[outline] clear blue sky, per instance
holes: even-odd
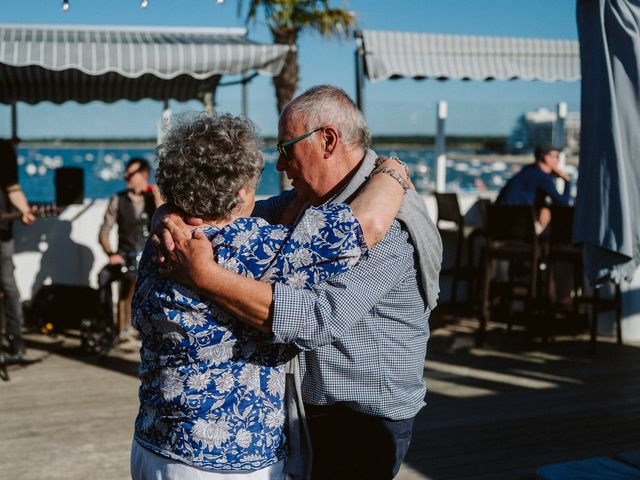
[[[375,134],[433,134],[435,127],[435,103],[441,99],[449,101],[448,133],[461,134],[508,134],[519,113],[540,107],[553,109],[560,100],[568,101],[569,111],[579,111],[579,83],[554,83],[511,81],[475,82],[423,80],[406,80],[366,83],[365,94],[367,120]],[[574,0],[377,0],[349,0],[348,9],[358,12],[359,28],[442,33],[577,39]],[[60,0],[2,0],[1,23],[160,25],[183,26],[244,26],[244,21],[236,16],[238,0],[226,0],[221,6],[213,0],[149,0],[148,9],[140,9],[138,0],[70,0],[71,9],[63,14]],[[18,104],[19,134],[24,138],[42,137],[89,136],[129,137],[154,136],[161,109],[161,103],[150,101],[134,103],[123,101],[108,105],[96,102],[85,106],[70,102],[61,106],[45,103],[34,106]],[[328,83],[340,86],[353,96],[355,92],[354,63],[355,40],[327,40],[308,32],[300,37],[299,54],[301,69],[300,91],[315,84]],[[249,91],[249,114],[266,136],[276,133],[277,121],[274,92],[269,77],[259,77],[252,82]],[[236,87],[218,88],[217,110],[240,113],[240,89]],[[263,24],[249,25],[251,39],[270,42],[270,34]],[[5,136],[9,130],[10,113],[8,107],[0,106],[0,135]],[[171,103],[173,111],[200,108],[197,102]],[[331,0],[333,6],[342,6],[341,0]]]

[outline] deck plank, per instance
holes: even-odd
[[[425,367],[425,377],[433,380],[427,398],[427,405],[416,418],[414,438],[398,480],[468,480],[532,479],[537,469],[545,465],[640,450],[640,345],[616,345],[611,342],[600,342],[596,356],[589,355],[587,337],[562,339],[546,344],[532,343],[514,335],[491,331],[484,349],[450,347],[473,344],[463,338],[469,330],[466,323],[457,321],[435,325]],[[129,479],[129,452],[137,403],[137,350],[130,345],[116,350],[102,363],[93,357],[79,354],[75,338],[29,335],[30,356],[42,356],[42,361],[22,368],[10,367],[10,382],[0,382],[0,478],[23,480],[38,478],[78,480]]]

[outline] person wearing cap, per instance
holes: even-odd
[[[513,176],[501,190],[495,203],[499,205],[533,205],[538,213],[538,221],[542,228],[546,227],[551,219],[546,206],[548,201],[557,205],[568,205],[571,200],[571,181],[568,175],[559,168],[559,160],[561,149],[550,144],[543,144],[536,147],[534,152],[535,162],[521,169],[517,174]],[[555,180],[557,176],[565,181],[563,194],[556,188]]]
[[[21,362],[25,349],[22,333],[23,317],[19,291],[16,284],[13,261],[14,245],[12,231],[12,223],[10,219],[0,220],[0,290],[3,294],[3,304],[6,323],[5,331],[9,345],[9,354],[4,361]],[[18,180],[18,171],[16,153],[16,146],[20,141],[16,138],[9,140],[0,140],[0,213],[9,213],[12,207],[18,210],[21,222],[26,225],[34,224],[35,218]]]

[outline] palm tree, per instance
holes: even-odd
[[[330,8],[328,0],[250,0],[245,18],[247,23],[256,22],[260,9],[264,14],[265,21],[271,32],[275,43],[294,47],[288,52],[282,72],[273,78],[277,102],[278,115],[293,97],[297,89],[299,78],[299,67],[297,57],[297,44],[298,34],[303,30],[315,31],[325,37],[342,37],[347,38],[356,24],[355,13],[339,8]],[[281,190],[290,188],[290,184],[285,175],[280,173],[280,184]],[[243,1],[239,0],[238,7],[238,15],[242,16]]]
[[[330,8],[328,0],[250,0],[245,19],[247,23],[256,21],[259,11],[263,11],[266,23],[272,34],[275,43],[287,45],[294,47],[287,56],[285,64],[280,74],[272,79],[276,93],[278,114],[293,97],[297,88],[299,77],[299,67],[297,59],[297,41],[299,32],[303,30],[315,31],[325,37],[342,37],[347,38],[356,24],[355,13],[339,8]],[[239,0],[238,9],[238,14],[242,15],[243,1]]]

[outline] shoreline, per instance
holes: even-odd
[[[520,154],[510,154],[488,153],[477,154],[463,153],[459,153],[454,150],[448,152],[447,160],[466,161],[478,160],[484,163],[490,163],[495,161],[499,161],[507,163],[522,164],[526,164],[533,163],[534,157],[532,153]],[[566,154],[566,163],[570,165],[578,165],[579,161],[579,155],[571,154]]]
[[[71,140],[25,140],[21,142],[19,148],[30,149],[62,149],[91,148],[99,150],[104,149],[146,149],[153,150],[157,146],[157,142],[147,139],[136,139],[128,140],[116,139],[112,140],[106,139],[95,140],[91,139],[84,140],[75,139]],[[447,153],[447,158],[456,161],[470,161],[477,160],[484,163],[489,163],[498,161],[515,164],[525,164],[533,162],[533,153],[513,154],[509,153],[487,152],[479,145],[466,142],[458,145],[451,145]],[[434,145],[427,143],[375,142],[371,148],[388,150],[401,149],[415,149],[434,150]],[[566,159],[568,165],[578,165],[579,155],[573,154],[567,154]],[[475,153],[468,150],[483,150],[482,153]],[[270,146],[269,142],[264,140],[265,146]]]

